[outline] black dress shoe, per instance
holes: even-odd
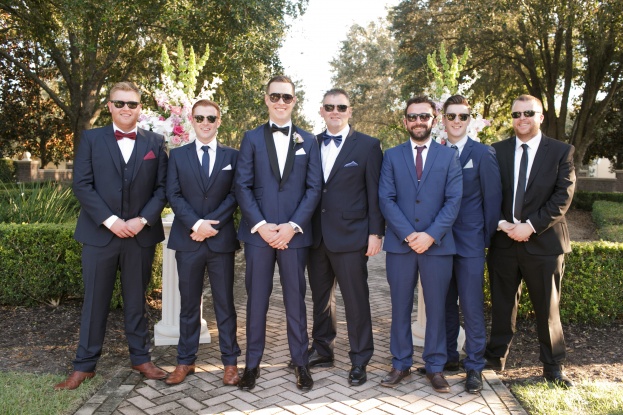
[[[504,371],[505,366],[505,362],[500,359],[501,358],[488,357],[484,356],[486,360],[485,369],[491,369],[497,371]]]
[[[481,391],[483,387],[482,376],[481,372],[474,370],[468,370],[465,385],[465,391],[473,394],[477,393]]]
[[[249,391],[254,388],[256,383],[256,379],[260,377],[260,372],[259,367],[253,368],[249,368],[245,367],[243,374],[241,378],[238,383],[238,388],[242,390]]]
[[[411,374],[410,368],[403,371],[398,370],[392,367],[391,371],[384,377],[380,384],[382,386],[387,387],[391,387],[391,388],[395,387],[399,384],[401,380],[405,378]]]
[[[550,370],[544,369],[543,376],[547,381],[551,382],[555,385],[566,389],[571,388],[575,386],[573,382],[564,374],[561,367],[561,369],[552,369]]]
[[[351,386],[359,386],[363,384],[367,381],[366,369],[366,365],[353,365],[349,373],[348,381]]]
[[[315,367],[334,367],[334,356],[323,356],[319,354],[315,349],[309,347],[308,354],[308,365],[310,368]],[[288,364],[288,367],[292,369],[296,366],[294,364],[291,360]]]
[[[296,377],[296,385],[299,390],[306,391],[310,391],[313,386],[313,380],[309,371],[309,367],[305,366],[298,366],[294,368],[294,372]]]

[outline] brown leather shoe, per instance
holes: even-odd
[[[185,379],[187,375],[194,373],[196,367],[193,363],[193,365],[177,365],[175,369],[172,373],[168,375],[167,379],[164,382],[169,385],[175,385],[181,383]]]
[[[437,372],[435,373],[427,373],[426,377],[428,378],[432,385],[433,389],[437,392],[442,393],[446,393],[450,392],[450,387],[443,374],[443,372]]]
[[[147,378],[152,380],[156,380],[163,379],[167,377],[167,373],[163,370],[157,367],[152,361],[141,364],[142,365],[131,366],[131,368],[138,371],[142,374]]]
[[[380,385],[386,387],[391,387],[391,388],[395,387],[399,384],[401,380],[405,378],[411,374],[411,370],[407,369],[403,371],[398,370],[392,367],[391,371],[382,379]]]
[[[227,386],[233,386],[237,385],[240,379],[237,366],[235,365],[228,365],[224,367],[223,384]]]
[[[81,383],[85,380],[93,378],[95,376],[95,372],[89,372],[73,371],[67,378],[64,382],[59,383],[54,386],[54,390],[73,390],[79,387]]]

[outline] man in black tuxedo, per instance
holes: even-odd
[[[170,151],[167,179],[167,198],[175,214],[168,245],[170,249],[176,250],[176,256],[181,300],[180,323],[180,337],[178,345],[178,365],[165,381],[169,385],[181,383],[189,373],[194,373],[201,327],[200,320],[200,310],[203,290],[204,274],[207,267],[219,336],[219,343],[224,370],[223,381],[224,385],[237,385],[239,378],[237,366],[237,358],[241,352],[236,339],[237,321],[233,295],[235,251],[240,248],[234,226],[233,215],[237,205],[234,193],[234,180],[238,151],[219,143],[216,139],[217,131],[221,123],[220,108],[217,103],[207,100],[199,100],[193,105],[191,122],[197,137],[193,143]]]
[[[379,140],[354,130],[348,123],[353,114],[348,95],[343,89],[332,89],[325,93],[320,112],[325,121],[327,129],[317,137],[321,153],[324,178],[321,199],[312,219],[314,242],[310,251],[307,265],[313,302],[313,342],[308,354],[310,367],[325,367],[333,365],[333,352],[336,335],[335,285],[337,280],[344,302],[350,348],[351,368],[348,379],[350,385],[355,386],[361,385],[367,381],[366,367],[374,351],[369,297],[367,261],[369,257],[379,253],[384,232],[384,219],[379,209],[378,190],[382,153]]]
[[[570,387],[574,385],[564,373],[562,365],[566,356],[565,345],[559,312],[560,291],[564,264],[564,254],[571,252],[570,241],[565,216],[572,200],[575,184],[575,176],[573,160],[574,147],[543,135],[539,128],[544,118],[542,104],[539,99],[529,95],[521,95],[514,101],[511,112],[515,136],[493,144],[499,162],[503,191],[502,209],[498,230],[492,240],[488,256],[492,305],[492,321],[491,334],[485,355],[490,366],[497,370],[503,370],[515,329],[515,321],[521,290],[521,279],[525,282],[534,308],[544,377],[562,387]]]
[[[73,191],[82,206],[74,235],[76,240],[83,244],[82,257],[83,279],[85,289],[78,349],[73,365],[74,370],[66,380],[56,385],[55,389],[76,389],[84,380],[94,377],[96,364],[101,354],[109,308],[117,273],[120,269],[126,337],[129,347],[131,367],[151,379],[163,379],[167,374],[151,362],[148,322],[145,313],[145,292],[150,279],[156,244],[165,239],[160,215],[166,203],[165,188],[168,159],[164,139],[161,135],[137,128],[137,121],[141,111],[140,90],[131,82],[120,82],[113,86],[109,95],[108,108],[111,112],[113,124],[100,128],[84,131],[75,157]]]

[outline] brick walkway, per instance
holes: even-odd
[[[375,346],[375,353],[368,367],[368,382],[357,388],[348,386],[347,377],[350,365],[343,308],[338,297],[338,335],[335,354],[336,364],[334,368],[312,369],[314,389],[307,393],[301,393],[295,386],[293,372],[287,368],[289,356],[281,291],[277,274],[268,314],[267,343],[261,369],[261,375],[253,392],[245,392],[222,385],[222,367],[219,356],[217,331],[209,295],[205,296],[204,315],[211,333],[212,343],[201,345],[197,362],[197,371],[181,384],[171,387],[160,381],[144,380],[142,376],[122,366],[114,377],[77,411],[77,415],[98,414],[128,415],[135,414],[310,414],[443,414],[527,414],[492,370],[484,372],[484,390],[478,395],[464,393],[464,372],[446,376],[452,388],[449,394],[436,394],[424,376],[414,373],[395,389],[380,387],[379,382],[392,365],[389,350],[389,331],[391,319],[391,307],[388,284],[385,277],[384,254],[380,254],[370,260],[370,287]],[[244,367],[246,294],[244,290],[244,268],[240,263],[237,269],[235,294],[238,317],[238,338],[242,353],[239,363],[240,370]],[[176,349],[173,345],[154,348],[153,359],[157,365],[170,372],[175,368]],[[308,289],[307,301],[308,321],[311,322],[311,297]],[[420,366],[422,349],[416,348],[415,356]]]

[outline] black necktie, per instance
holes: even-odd
[[[284,135],[289,136],[290,127],[289,126],[281,127],[276,126],[278,125],[272,124],[271,125],[271,133],[274,133],[278,131],[283,133]]]
[[[201,148],[204,152],[202,156],[202,171],[205,181],[206,185],[207,184],[210,174],[209,175],[210,163],[209,148],[211,148],[207,145],[205,145],[201,147]]]
[[[521,157],[519,173],[517,183],[517,187],[515,197],[514,213],[514,217],[519,221],[524,222],[522,218],[522,209],[524,201],[525,196],[526,180],[528,164],[528,154],[527,156],[528,145],[524,143],[520,146],[524,149]]]
[[[328,145],[331,141],[332,139],[335,143],[336,147],[340,147],[342,140],[342,135],[335,136],[331,135],[330,135],[325,131],[322,136],[324,141],[324,145]]]
[[[422,151],[427,147],[425,146],[416,146],[417,153],[416,156],[416,170],[418,181],[421,179],[423,168],[423,164]]]
[[[451,148],[457,151],[458,153],[458,147],[455,145],[451,145]]]

